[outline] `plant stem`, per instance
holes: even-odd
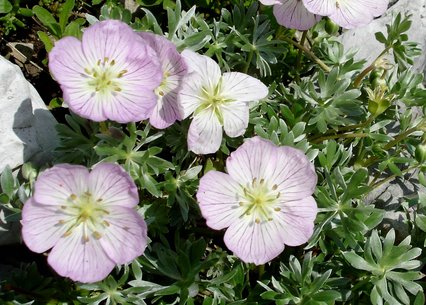
[[[418,130],[417,126],[414,127],[409,129],[402,133],[397,136],[396,137],[395,139],[384,146],[383,149],[387,151],[388,150],[393,147],[412,133]],[[378,160],[378,157],[374,156],[373,156],[369,158],[364,162],[363,163],[364,166],[367,167],[372,164],[377,160]]]
[[[254,51],[255,50],[251,50],[248,56],[247,62],[246,62],[244,67],[243,72],[247,74],[248,71],[252,60],[253,59]]]
[[[364,138],[369,136],[369,134],[367,133],[351,133],[349,134],[337,134],[333,135],[323,136],[312,141],[312,143],[317,144],[329,139],[352,138]]]
[[[342,132],[350,131],[356,129],[362,128],[367,126],[368,125],[373,121],[375,117],[374,116],[370,116],[367,120],[361,123],[353,125],[344,126],[336,130],[330,130],[325,133],[321,135],[316,135],[308,138],[309,141],[314,141],[319,138],[323,136],[329,135],[334,133],[338,134],[342,134]]]
[[[300,80],[300,72],[299,74],[301,67],[301,62],[303,51],[302,49],[299,49],[296,61],[296,81],[299,82]],[[304,46],[307,35],[307,31],[303,31],[302,36],[300,42],[301,45]]]
[[[353,86],[354,88],[358,88],[360,85],[365,76],[375,68],[376,66],[377,61],[390,50],[390,47],[386,47],[374,61],[366,68],[355,78]]]
[[[373,189],[377,188],[385,183],[394,179],[400,175],[398,175],[394,174],[378,182],[373,184],[373,183],[369,186]],[[401,171],[402,174],[406,173],[414,169],[418,168],[418,165],[414,165],[414,166],[409,167]],[[374,183],[374,180],[373,181]]]
[[[320,59],[311,51],[307,48],[299,43],[287,37],[283,37],[282,39],[287,42],[293,45],[306,53],[307,57],[308,56],[321,67],[324,71],[329,72],[331,71],[331,68],[329,67]]]

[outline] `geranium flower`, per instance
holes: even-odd
[[[202,214],[210,228],[217,230],[227,228],[224,238],[225,244],[237,256],[245,262],[259,265],[268,262],[280,254],[284,250],[284,245],[297,246],[307,242],[313,232],[314,222],[317,211],[316,203],[312,196],[317,180],[314,168],[302,151],[291,147],[279,147],[270,142],[259,137],[255,137],[248,140],[235,151],[231,155],[226,161],[227,174],[216,171],[210,171],[201,178],[197,196]]]
[[[313,14],[307,10],[302,1],[298,0],[260,0],[261,3],[265,5],[273,5],[273,12],[276,19],[279,24],[289,28],[295,29],[303,31],[308,29],[315,25],[322,17],[314,14]]]
[[[222,75],[219,66],[215,61],[208,57],[185,49],[182,54],[187,64],[190,73],[184,82],[180,95],[180,101],[182,105],[185,118],[193,113],[193,119],[190,126],[188,136],[188,148],[195,153],[200,154],[215,153],[220,147],[222,139],[222,126],[229,137],[237,137],[243,135],[248,125],[249,115],[249,107],[248,102],[252,101],[256,101],[266,97],[268,93],[267,87],[257,79],[245,74],[237,72],[227,72]]]
[[[59,83],[63,92],[64,100],[71,110],[81,116],[96,121],[112,120],[121,123],[133,122],[147,119],[152,112],[157,103],[157,97],[154,91],[162,81],[162,72],[154,50],[147,45],[141,37],[137,34],[125,23],[115,20],[106,20],[95,24],[86,29],[81,41],[73,37],[65,37],[56,42],[54,47],[49,54],[49,68],[54,77]]]
[[[161,129],[167,128],[177,120],[182,120],[183,118],[182,110],[178,101],[178,93],[182,86],[183,77],[187,74],[187,67],[183,58],[177,50],[175,45],[163,36],[157,35],[150,33],[144,32],[139,34],[156,52],[161,64],[163,79],[159,87],[154,90],[157,96],[157,103],[150,115],[150,123],[155,127]]]
[[[37,253],[42,253],[52,248],[48,257],[48,263],[59,275],[70,278],[75,281],[86,282],[94,282],[104,279],[112,270],[116,264],[126,264],[142,254],[147,244],[147,228],[144,221],[134,208],[139,203],[137,189],[130,177],[119,165],[103,163],[98,165],[90,172],[84,166],[63,164],[55,166],[45,171],[40,175],[35,183],[33,196],[25,203],[22,213],[22,237],[28,248]]]
[[[329,16],[329,18],[341,27],[349,29],[366,25],[371,22],[374,18],[383,14],[386,10],[388,8],[389,0],[303,0],[305,7],[312,13],[324,16]]]

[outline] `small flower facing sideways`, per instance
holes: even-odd
[[[386,10],[388,8],[389,0],[303,0],[304,6],[311,12],[323,16],[329,16],[330,19],[343,28],[349,29],[363,26],[369,24],[374,18],[383,14]]]
[[[154,91],[162,81],[162,72],[155,52],[125,23],[115,20],[106,20],[95,24],[86,29],[81,41],[74,37],[65,37],[56,42],[54,47],[49,54],[49,69],[60,85],[63,92],[64,100],[71,110],[81,116],[96,121],[112,120],[121,123],[134,122],[147,119],[152,112],[157,103],[157,97]]]
[[[180,95],[180,101],[183,109],[184,119],[193,113],[193,119],[190,126],[188,136],[188,148],[195,153],[200,154],[207,154],[216,152],[220,147],[222,139],[222,125],[226,134],[231,137],[237,137],[243,135],[248,125],[249,115],[249,102],[259,100],[268,96],[268,88],[260,81],[255,78],[243,73],[235,72],[227,72],[222,75],[218,64],[213,60],[207,56],[201,55],[189,50],[184,50],[182,54],[188,66],[189,73],[184,82]]]
[[[317,212],[317,206],[312,194],[315,188],[317,178],[314,168],[302,151],[291,147],[284,146],[280,147],[267,140],[257,137],[248,140],[235,151],[231,155],[226,161],[227,174],[216,171],[210,171],[201,178],[197,198],[199,202],[202,215],[206,220],[209,227],[216,230],[227,228],[224,238],[226,246],[244,262],[260,265],[270,261],[283,251],[284,245],[297,246],[307,242],[313,232],[314,222]]]
[[[284,26],[288,28],[295,29],[302,31],[310,29],[313,26],[321,19],[321,16],[316,15],[308,11],[301,0],[260,0],[261,3],[265,5],[273,5],[273,12],[276,19],[279,24]]]
[[[22,237],[28,248],[37,253],[42,253],[52,248],[48,257],[48,263],[59,275],[70,278],[75,281],[87,283],[95,282],[103,279],[110,273],[116,264],[126,264],[142,254],[147,244],[147,228],[145,222],[134,208],[139,202],[137,188],[127,173],[118,165],[106,163],[100,163],[90,172],[84,166],[64,164],[57,165],[45,171],[40,175],[35,183],[33,196],[25,203],[22,214]]]
[[[154,90],[157,96],[157,103],[150,116],[150,124],[159,129],[163,129],[168,127],[173,124],[176,120],[182,120],[183,118],[182,110],[178,98],[178,94],[182,86],[183,79],[187,72],[187,67],[184,60],[177,50],[175,45],[165,37],[151,33],[145,32],[138,33],[147,43],[151,47],[155,50],[160,61],[163,75],[163,79],[159,87]]]

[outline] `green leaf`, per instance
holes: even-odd
[[[425,297],[423,291],[420,291],[417,295],[413,304],[414,305],[424,305],[426,303],[425,301]]]
[[[418,214],[417,215],[415,221],[416,224],[419,229],[425,232],[426,232],[426,215]]]
[[[39,38],[43,43],[47,52],[50,52],[54,45],[54,44],[50,38],[45,32],[39,31],[38,30],[37,34]]]
[[[12,198],[14,192],[15,186],[15,181],[12,172],[11,168],[7,165],[4,169],[0,177],[0,184],[2,192],[8,196],[10,198]]]
[[[7,0],[0,0],[0,14],[6,14],[10,12],[13,8],[12,4]]]
[[[68,21],[69,16],[70,16],[75,5],[75,0],[67,0],[62,6],[61,11],[59,15],[59,24],[62,32],[65,32],[65,28]]]
[[[363,258],[353,252],[344,252],[343,255],[344,257],[354,268],[367,271],[373,271],[374,269],[371,265],[366,262]]]
[[[37,5],[33,7],[33,11],[37,18],[41,21],[43,25],[47,27],[52,34],[59,38],[61,37],[61,29],[59,25],[54,17],[49,11],[44,8],[40,6]]]

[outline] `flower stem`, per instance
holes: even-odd
[[[299,82],[300,80],[300,73],[299,73],[301,69],[301,63],[303,51],[302,49],[299,49],[296,61],[296,81]],[[307,35],[307,31],[303,31],[302,36],[300,42],[301,45],[304,46]]]
[[[367,133],[349,133],[347,134],[337,134],[333,135],[323,136],[319,138],[312,140],[312,143],[317,144],[323,142],[324,140],[346,138],[364,138],[369,136],[369,134]]]
[[[386,151],[393,147],[397,144],[403,140],[412,133],[418,130],[417,126],[414,127],[407,130],[395,137],[395,139],[384,146],[383,149],[384,150]],[[379,158],[376,156],[372,156],[365,161],[363,165],[366,167],[367,167],[375,162]]]
[[[331,71],[331,68],[329,67],[320,59],[311,51],[307,48],[299,43],[287,37],[283,37],[282,39],[287,42],[293,45],[304,52],[309,57],[323,69],[324,71],[329,72]]]
[[[380,181],[373,184],[373,183],[369,186],[373,189],[377,188],[387,182],[391,181],[397,177],[400,175],[398,175],[394,174]],[[412,166],[407,168],[401,171],[401,174],[404,174],[408,172],[417,168],[418,168],[418,165],[414,165]],[[374,183],[374,180],[373,181]]]
[[[255,50],[251,50],[248,56],[247,63],[246,61],[245,65],[243,69],[243,72],[247,74],[248,71],[252,60],[253,59],[254,51]]]
[[[355,78],[353,86],[354,88],[358,88],[360,85],[365,76],[375,68],[378,60],[389,51],[390,47],[386,47],[374,61],[366,68]]]

